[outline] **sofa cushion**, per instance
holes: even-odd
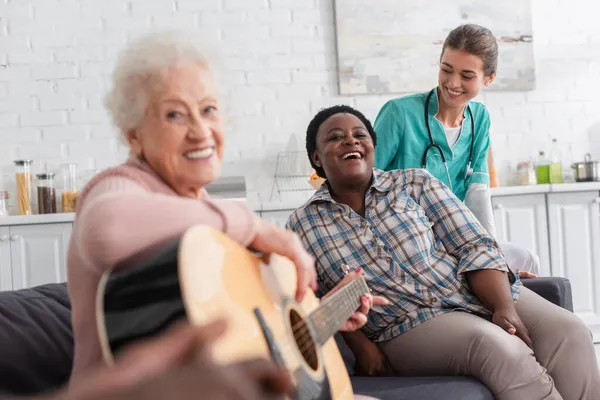
[[[380,400],[428,400],[433,399],[456,400],[493,400],[493,396],[485,386],[477,380],[472,378],[458,377],[354,377],[351,378],[354,393],[374,397]]]
[[[69,300],[65,284],[49,284],[28,289],[0,292],[0,394],[28,395],[52,389],[62,385],[68,380],[72,366],[73,346]]]
[[[569,279],[560,277],[540,277],[536,278],[526,278],[522,279],[523,285],[547,300],[558,306],[573,312],[572,289]]]

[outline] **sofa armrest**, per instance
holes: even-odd
[[[551,302],[561,307],[573,312],[573,308],[572,291],[570,282],[567,278],[557,277],[541,277],[537,278],[525,278],[521,279],[524,286]]]

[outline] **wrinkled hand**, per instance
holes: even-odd
[[[317,289],[317,277],[313,258],[304,248],[299,238],[296,233],[279,228],[264,220],[258,218],[257,223],[257,233],[253,241],[250,246],[254,249],[266,254],[275,253],[287,257],[295,264],[297,271],[297,289],[295,298],[298,302],[302,301],[309,287],[314,291]]]
[[[358,330],[366,324],[367,320],[367,316],[371,308],[375,305],[385,305],[389,304],[388,300],[380,296],[373,296],[370,294],[366,294],[361,297],[361,305],[351,316],[351,317],[340,326],[339,330],[345,332]],[[363,272],[362,268],[357,268],[356,270],[348,273],[341,282],[336,285],[332,290],[322,298],[325,299],[352,281],[363,276]]]
[[[270,362],[265,359],[258,359],[228,366],[216,364],[210,355],[210,345],[226,330],[226,324],[221,320],[204,326],[196,327],[186,324],[177,324],[159,336],[139,342],[127,348],[112,366],[106,366],[88,373],[73,381],[67,390],[58,392],[54,397],[44,398],[48,400],[110,400],[131,399],[164,400],[172,398],[183,399],[196,399],[201,392],[209,398],[223,398],[239,400],[279,399],[293,390],[293,385],[288,372],[279,370]]]
[[[528,332],[523,323],[518,315],[514,305],[501,309],[496,310],[493,314],[492,322],[499,326],[512,335],[516,335],[523,340],[524,343],[531,348],[533,348],[533,344]]]
[[[532,273],[528,271],[519,271],[519,277],[522,278],[536,278],[539,276],[536,274]]]

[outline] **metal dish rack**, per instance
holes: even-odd
[[[279,152],[277,156],[276,166],[271,199],[272,201],[275,194],[281,195],[286,192],[300,192],[315,191],[309,182],[309,178],[313,171],[309,161],[305,152],[297,151],[290,151],[288,152]]]

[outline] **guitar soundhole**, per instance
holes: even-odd
[[[305,320],[294,310],[290,310],[290,321],[296,344],[304,360],[312,369],[316,371],[318,367],[318,358],[314,341]]]

